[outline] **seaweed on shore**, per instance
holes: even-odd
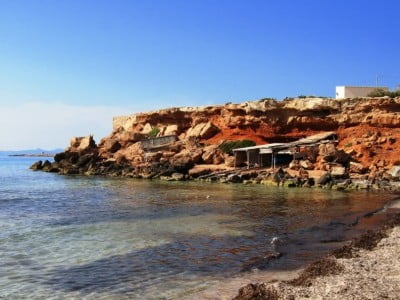
[[[355,239],[349,244],[343,246],[335,250],[328,256],[312,263],[303,270],[298,277],[284,283],[294,286],[311,286],[314,279],[320,277],[339,274],[344,270],[343,266],[339,264],[335,258],[352,258],[356,256],[359,249],[372,250],[377,246],[380,241],[388,236],[387,231],[392,228],[400,225],[400,213],[396,213],[389,216],[388,218],[380,228],[374,231],[370,230],[361,235],[359,238]],[[275,287],[272,286],[265,283],[258,283],[254,284],[249,284],[239,290],[239,294],[233,300],[256,300],[269,299],[271,300],[280,299],[280,294]]]
[[[387,234],[385,229],[381,229],[376,231],[369,230],[363,234],[357,239],[355,240],[353,244],[354,248],[369,250],[369,251],[374,249],[377,245],[383,238],[387,237]]]
[[[240,288],[239,293],[236,297],[233,298],[233,300],[276,300],[280,299],[278,291],[275,288],[264,283],[258,283],[252,284],[252,283]]]
[[[335,257],[336,258],[353,258],[355,255],[353,249],[354,251],[352,244],[348,244],[341,247],[332,251],[331,255]]]
[[[349,244],[335,250],[330,254],[337,258],[352,258],[356,256],[357,250],[362,249],[368,250],[370,251],[374,249],[382,239],[387,237],[387,230],[400,225],[400,213],[396,213],[389,216],[388,218],[380,228],[376,230],[369,230],[361,235],[361,236],[355,239]]]
[[[295,286],[312,286],[312,280],[318,277],[326,276],[331,275],[336,275],[343,271],[343,266],[339,264],[336,260],[330,257],[326,257],[322,259],[314,262],[309,265],[302,271],[298,277],[294,279],[286,282],[289,284]]]
[[[384,227],[387,229],[395,227],[400,225],[400,213],[397,213],[392,215],[388,218],[388,220],[384,223]]]

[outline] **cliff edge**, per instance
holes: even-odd
[[[340,100],[321,98],[290,99],[279,101],[264,99],[257,101],[249,101],[237,104],[228,103],[224,105],[172,108],[123,116],[113,117],[113,132],[96,144],[92,137],[73,138],[65,152],[56,155],[53,162],[38,163],[31,168],[64,174],[107,175],[152,178],[166,178],[180,180],[191,177],[200,177],[208,173],[227,172],[232,175],[234,164],[233,152],[225,151],[221,146],[224,142],[249,140],[258,145],[272,143],[291,142],[318,133],[330,131],[336,132],[339,141],[330,147],[314,149],[314,154],[301,161],[292,162],[288,169],[296,172],[286,172],[292,177],[304,177],[304,172],[321,171],[332,173],[332,167],[343,167],[348,178],[350,173],[360,180],[392,179],[399,175],[400,171],[392,168],[400,163],[397,154],[400,149],[400,98],[377,98],[347,99]],[[328,151],[335,153],[345,153],[347,158],[343,160],[324,161]]]

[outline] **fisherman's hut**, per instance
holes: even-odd
[[[274,143],[249,147],[239,148],[233,150],[235,158],[235,167],[246,165],[248,168],[255,167],[273,167],[289,164],[294,159],[300,159],[306,155],[310,149],[322,144],[327,143],[337,142],[337,136],[335,132],[325,132],[323,133],[317,134],[288,143]]]

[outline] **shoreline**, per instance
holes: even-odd
[[[189,174],[178,173],[176,172],[168,175],[156,174],[137,174],[133,172],[131,167],[123,168],[117,168],[117,171],[109,170],[100,173],[88,171],[89,172],[80,172],[73,168],[64,170],[64,172],[60,172],[56,162],[44,161],[39,160],[29,168],[34,171],[42,171],[50,173],[56,173],[63,176],[91,176],[107,178],[127,178],[145,180],[161,180],[159,181],[182,182],[187,181],[230,184],[259,185],[272,186],[282,188],[300,188],[305,189],[316,188],[329,189],[343,191],[352,191],[363,190],[393,192],[400,192],[400,181],[389,179],[373,179],[373,180],[348,177],[331,178],[327,181],[319,182],[318,179],[310,178],[303,180],[296,176],[292,176],[289,169],[280,167],[275,169],[254,169],[228,168],[224,170],[218,169],[218,165],[213,165],[209,166],[199,165],[203,168],[210,169],[216,169],[206,174],[194,177]]]
[[[400,199],[395,199],[384,206],[382,210],[391,209],[395,210],[389,213],[384,223],[374,230],[369,230],[320,259],[298,270],[298,278],[275,279],[271,281],[251,283],[240,288],[233,300],[280,299],[377,299],[384,298],[395,299],[400,293]]]

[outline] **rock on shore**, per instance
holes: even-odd
[[[66,151],[55,156],[54,161],[34,164],[31,169],[68,174],[119,176],[150,178],[162,178],[166,180],[198,178],[202,180],[227,182],[266,183],[276,176],[263,170],[259,170],[251,174],[244,170],[232,171],[234,160],[231,152],[225,153],[219,145],[225,141],[250,140],[258,144],[262,144],[280,141],[291,141],[324,131],[336,131],[340,143],[323,145],[310,151],[304,159],[295,161],[283,170],[286,186],[299,186],[328,185],[340,189],[349,187],[362,188],[380,188],[390,182],[400,179],[400,161],[397,154],[400,149],[400,110],[400,98],[384,98],[347,99],[341,100],[319,98],[275,100],[267,99],[242,103],[190,108],[173,108],[119,117],[113,119],[113,132],[96,144],[91,136],[72,138]],[[143,143],[151,137],[171,137],[176,137],[171,141],[158,147],[146,148]],[[219,166],[207,168],[208,165]]]

